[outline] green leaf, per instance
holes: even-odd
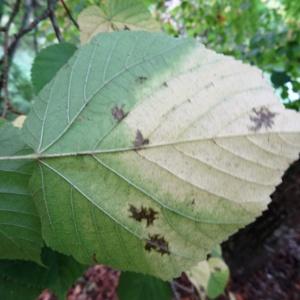
[[[176,39],[157,33],[125,31],[99,35],[88,44],[80,48],[37,97],[23,128],[24,139],[34,150],[39,162],[31,182],[37,208],[41,217],[43,237],[48,245],[61,252],[72,255],[80,262],[86,264],[92,263],[94,259],[119,269],[150,274],[166,279],[174,277],[206,257],[212,248],[240,228],[252,221],[267,207],[272,193],[289,165],[298,158],[300,141],[300,118],[298,113],[285,109],[278,101],[271,86],[257,69],[207,49],[192,39]]]
[[[42,245],[42,241],[39,215],[38,217],[31,193],[28,187],[29,180],[32,174],[33,164],[33,160],[10,160],[8,161],[0,161],[0,236],[1,240],[0,255],[0,259],[22,259],[40,262],[40,253]],[[20,130],[7,123],[1,126],[0,131],[0,156],[11,156],[32,153],[22,140],[20,136]]]
[[[210,276],[207,287],[207,293],[208,297],[214,299],[222,294],[224,291],[229,279],[229,270],[225,263],[219,258],[211,258],[210,260],[209,258],[210,273],[211,271]]]
[[[194,267],[187,273],[189,278],[194,285],[198,291],[201,298],[207,298],[204,296],[209,296],[209,299],[214,299],[221,295],[224,291],[229,279],[229,270],[227,266],[224,262],[221,257],[212,257],[206,261],[201,261],[198,265]]]
[[[131,272],[122,272],[118,288],[118,295],[120,300],[151,300],[155,299],[164,300],[171,300],[172,296],[172,291],[169,283],[161,280],[154,277],[135,273]]]
[[[289,76],[284,72],[273,72],[271,75],[271,80],[275,87],[279,87],[282,86],[291,80],[290,76]]]
[[[6,122],[6,120],[1,118],[0,119],[0,127],[4,125]]]
[[[62,66],[67,63],[67,62],[77,49],[75,45],[66,42],[52,45],[40,51],[40,52],[36,57],[32,67],[31,75],[32,79],[32,83],[34,87],[35,92],[38,93],[55,75]]]
[[[286,103],[285,102],[285,107],[291,109],[293,109],[297,111],[300,111],[300,100],[295,101]]]
[[[78,22],[80,27],[80,38],[82,43],[86,43],[97,34],[103,32],[107,32],[123,30],[137,30],[158,31],[160,30],[160,26],[151,15],[146,6],[143,0],[112,0],[104,2],[100,9],[98,6],[91,6],[82,11],[78,18]]]
[[[42,257],[45,267],[43,267],[31,262],[0,260],[0,299],[11,300],[27,300],[35,299],[43,290],[47,288],[53,291],[61,299],[66,299],[66,292],[73,282],[81,275],[85,268],[70,257],[62,255],[44,247]]]

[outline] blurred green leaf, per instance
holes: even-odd
[[[271,75],[271,80],[275,87],[279,87],[284,85],[285,83],[289,82],[291,78],[284,72],[273,72]]]
[[[118,289],[118,295],[121,300],[155,300],[153,299],[162,300],[171,300],[172,296],[172,292],[171,289],[170,284],[159,279],[154,277],[136,273],[130,272],[122,272]]]
[[[222,53],[227,54],[260,67],[263,71],[272,75],[272,81],[285,101],[292,96],[283,87],[288,81],[296,94],[300,90],[295,84],[300,77],[299,61],[300,57],[300,24],[299,20],[300,6],[299,1],[288,0],[276,1],[246,0],[232,0],[216,1],[196,0],[194,1],[182,1],[175,7],[170,6],[170,2],[158,1],[156,5],[156,12],[164,22],[163,29],[173,36],[184,35],[196,37],[208,47]]]
[[[297,101],[286,103],[285,106],[286,108],[293,109],[297,111],[300,111],[300,100],[297,100]]]
[[[0,163],[0,232],[1,238],[0,259],[18,259],[31,260],[40,263],[40,254],[43,243],[41,233],[40,218],[37,213],[31,193],[28,186],[34,164],[33,160],[2,160]],[[0,127],[0,156],[11,156],[32,153],[28,146],[22,141],[20,130],[14,127],[8,122]]]
[[[54,77],[57,72],[70,58],[73,55],[77,48],[75,45],[68,43],[62,43],[58,44],[52,45],[42,50],[36,57],[33,65],[31,74],[32,78],[32,83],[34,87],[35,92],[37,93]]]
[[[71,285],[81,274],[85,268],[70,257],[58,253],[44,247],[42,255],[42,259],[45,267],[40,266],[32,262],[18,261],[0,260],[0,299],[7,300],[34,300],[44,289],[48,288],[54,292],[61,299],[65,299],[67,290]]]

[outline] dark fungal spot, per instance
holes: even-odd
[[[252,111],[252,115],[250,115],[250,120],[253,124],[254,125],[248,128],[253,131],[257,131],[264,127],[265,129],[272,128],[272,127],[274,124],[274,119],[277,114],[270,111],[266,106],[263,106],[259,109],[253,108]]]
[[[170,255],[169,247],[169,243],[166,241],[164,237],[158,234],[150,235],[149,233],[148,237],[147,241],[146,239],[145,250],[146,250],[150,252],[153,250],[163,255],[165,254]]]
[[[111,113],[112,111],[112,116],[118,121],[120,121],[126,117],[127,113],[125,113],[122,107],[115,106],[114,108],[113,106]]]
[[[205,89],[210,89],[208,88],[214,87],[214,84],[215,83],[211,82],[204,86]]]
[[[165,87],[169,87],[168,86],[167,82],[163,82],[163,84],[161,84]]]
[[[219,272],[222,270],[218,267],[214,267],[214,271]]]
[[[140,148],[145,145],[149,144],[149,139],[145,139],[142,134],[140,130],[137,130],[136,135],[135,142],[134,140],[134,145],[136,149]]]
[[[98,261],[96,257],[96,253],[93,253],[92,259],[95,264],[98,264]]]
[[[130,214],[131,213],[130,217],[134,219],[139,222],[143,221],[141,220],[146,220],[146,223],[147,227],[153,224],[153,223],[155,219],[156,221],[158,212],[152,209],[151,207],[147,208],[143,207],[142,205],[140,209],[139,209],[132,205],[130,205],[129,210]]]
[[[130,28],[126,25],[125,24],[123,29],[129,31],[130,31]]]
[[[136,81],[141,84],[143,84],[148,78],[144,76],[140,76],[138,77],[137,77]]]

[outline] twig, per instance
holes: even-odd
[[[64,8],[69,18],[77,29],[79,29],[79,25],[75,19],[72,15],[71,11],[70,10],[66,4],[65,4],[64,0],[60,0],[60,1]]]
[[[53,28],[56,36],[59,42],[60,42],[64,39],[63,38],[60,31],[55,14],[55,8],[57,0],[47,0],[49,14],[49,18],[51,22]]]
[[[3,55],[0,61],[1,70],[0,81],[0,96],[2,93],[3,104],[2,117],[5,118],[8,110],[16,112],[12,106],[9,100],[8,80],[9,76],[9,71],[10,67],[13,57],[21,39],[28,33],[33,30],[37,28],[38,24],[45,19],[49,18],[58,40],[62,42],[63,38],[55,15],[55,11],[56,5],[58,0],[47,0],[47,7],[41,15],[37,16],[34,15],[34,19],[31,23],[27,24],[31,13],[31,8],[29,4],[25,5],[25,11],[21,21],[21,24],[16,34],[11,37],[9,35],[10,27],[19,12],[22,1],[20,0],[16,0],[11,12],[10,16],[7,22],[4,26],[0,27],[0,32],[4,33],[3,44]],[[64,7],[73,23],[78,25],[72,16],[70,11],[62,0]],[[32,0],[35,8],[38,6],[38,2],[36,0]],[[34,42],[36,46],[36,40],[34,37]]]
[[[3,106],[2,117],[5,118],[7,113],[9,101],[8,83],[9,65],[8,45],[9,34],[7,29],[4,33],[3,56],[3,61],[1,79],[1,85],[3,92],[3,99],[4,101]]]
[[[9,52],[9,33],[10,27],[14,19],[18,13],[20,8],[21,0],[16,0],[16,1],[12,9],[12,12],[6,24],[3,29],[4,34],[3,51],[3,57],[2,72],[0,80],[0,88],[2,88],[3,94],[3,99],[4,101],[2,114],[1,115],[3,118],[6,117],[7,112],[9,104],[8,78],[9,76],[10,59]]]
[[[6,118],[7,111],[12,110],[12,106],[9,100],[8,82],[10,65],[17,47],[21,38],[26,34],[36,27],[41,21],[49,17],[50,10],[47,8],[40,16],[36,17],[28,26],[27,24],[30,13],[25,11],[25,12],[21,22],[21,25],[17,33],[10,39],[9,34],[10,27],[18,13],[20,9],[21,0],[17,0],[13,8],[9,19],[5,26],[1,28],[3,32],[4,36],[3,43],[3,55],[0,61],[0,65],[2,65],[0,79],[0,93],[3,94],[3,108],[1,116]]]
[[[28,21],[30,17],[31,11],[31,7],[29,2],[28,4],[28,0],[25,0],[25,6],[23,18],[22,17],[21,24],[19,30],[19,32],[22,32],[26,27],[28,23]],[[9,48],[8,53],[10,57],[13,57],[14,55],[14,53],[20,41],[20,39],[14,39]],[[13,43],[13,47],[11,47],[11,46]]]
[[[37,54],[39,50],[37,36],[38,30],[36,26],[33,30],[34,30],[33,35],[33,45],[35,53],[36,54]],[[39,4],[37,0],[32,0],[33,12],[33,16],[35,20],[36,17],[36,9],[38,8]]]
[[[8,21],[6,25],[5,26],[6,29],[9,29],[14,19],[18,13],[20,8],[21,2],[21,0],[16,0],[15,4],[12,10],[12,12]]]

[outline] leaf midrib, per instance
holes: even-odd
[[[136,151],[136,149],[133,145],[132,147],[117,148],[111,149],[103,149],[93,150],[79,151],[60,153],[37,153],[21,155],[9,156],[0,156],[0,161],[19,160],[40,160],[44,158],[54,158],[67,157],[89,155],[94,155],[104,153],[116,153],[121,152]],[[178,145],[187,143],[191,143],[205,141],[215,139],[237,138],[244,137],[249,137],[254,136],[265,135],[282,134],[282,131],[274,131],[270,132],[266,132],[260,133],[256,132],[252,134],[244,133],[246,134],[236,134],[223,136],[199,138],[178,140],[174,142],[170,142],[157,144],[144,145],[138,148],[140,150],[144,150],[156,148],[163,147]],[[284,133],[289,134],[296,134],[296,131],[284,131]],[[282,156],[278,154],[274,155]]]

